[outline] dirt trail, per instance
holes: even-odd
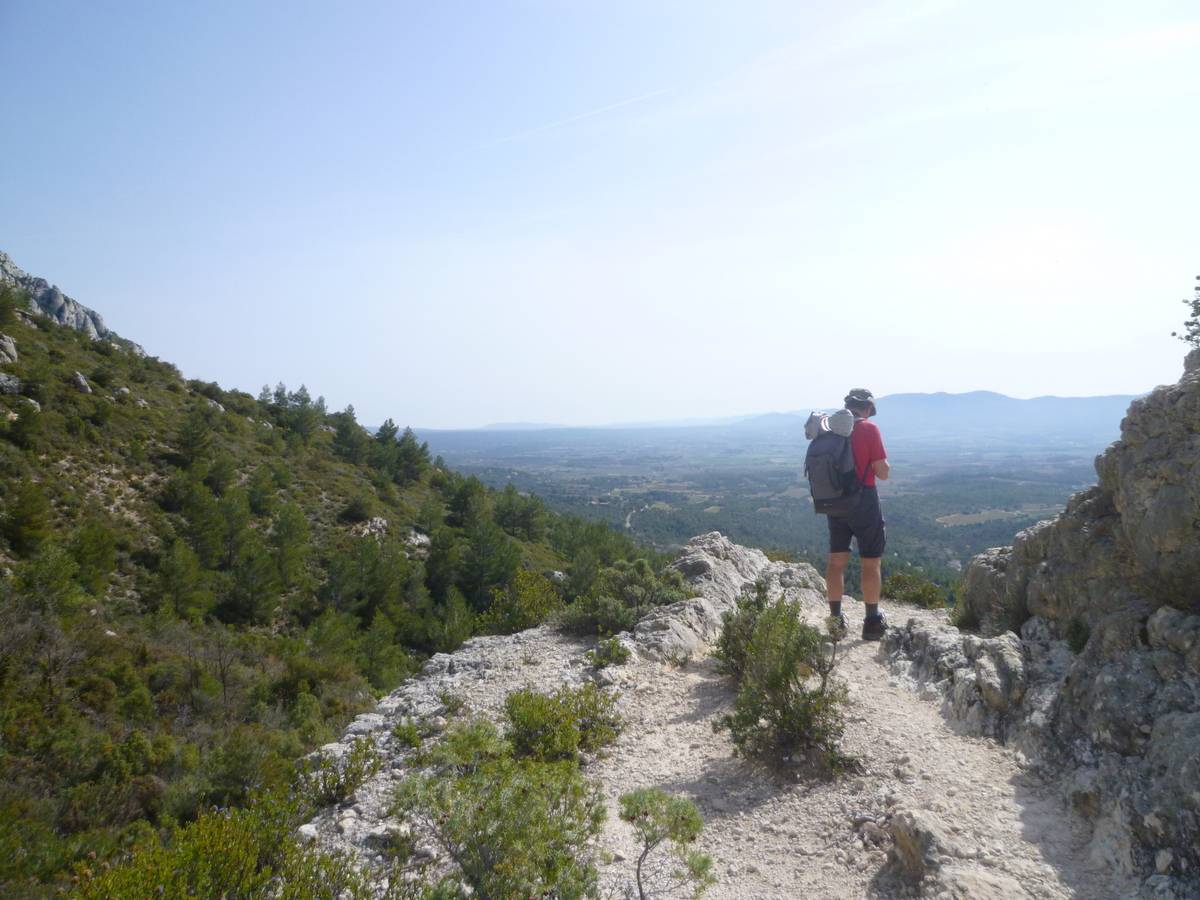
[[[852,631],[838,669],[851,693],[844,749],[862,760],[865,773],[833,782],[787,782],[735,758],[727,735],[713,733],[712,720],[729,709],[732,693],[710,657],[678,670],[643,660],[625,668],[621,709],[628,725],[609,757],[589,765],[587,773],[600,779],[613,803],[604,843],[627,858],[609,866],[610,873],[627,872],[635,855],[631,830],[615,818],[617,796],[634,787],[655,785],[688,796],[698,803],[706,822],[701,848],[716,857],[719,882],[706,896],[714,898],[838,898],[914,896],[916,892],[893,872],[882,849],[864,849],[855,821],[867,815],[877,818],[897,809],[927,809],[948,825],[964,859],[1020,882],[1023,897],[1100,899],[1125,896],[1128,889],[1088,864],[1083,848],[1087,836],[1047,787],[1017,766],[1012,754],[992,741],[956,734],[939,712],[939,699],[923,699],[889,672],[878,644],[860,641],[854,629],[858,612],[851,607]],[[944,614],[885,604],[891,622],[944,620]],[[814,621],[822,612],[808,611]]]
[[[638,787],[659,787],[695,800],[707,822],[699,846],[714,857],[717,882],[706,896],[714,898],[890,898],[922,896],[977,900],[1022,898],[1100,900],[1132,896],[1137,890],[1086,857],[1088,831],[1058,799],[1054,789],[1021,768],[1013,753],[991,740],[958,734],[941,713],[941,695],[892,673],[880,644],[860,641],[861,605],[852,602],[847,609],[852,634],[841,644],[838,676],[848,684],[849,704],[843,750],[861,760],[863,772],[832,781],[773,774],[734,756],[727,733],[713,733],[712,722],[732,709],[733,689],[704,651],[684,666],[656,661],[640,632],[631,661],[597,672],[584,658],[592,643],[540,627],[511,636],[473,638],[453,654],[434,656],[425,669],[352,724],[341,742],[324,749],[343,754],[356,736],[370,736],[389,763],[345,804],[325,810],[300,832],[327,846],[352,851],[367,863],[381,864],[388,833],[401,825],[387,814],[394,785],[407,775],[412,751],[395,739],[391,728],[406,718],[445,722],[444,698],[451,693],[467,703],[460,715],[480,715],[499,722],[505,695],[524,686],[546,691],[595,679],[618,691],[618,707],[626,726],[603,757],[585,762],[584,772],[601,784],[610,808],[601,846],[615,856],[603,872],[616,897],[631,880],[636,852],[631,828],[617,818],[619,795]],[[816,573],[804,567],[768,565],[766,558],[712,535],[698,537],[680,563],[707,597],[731,596],[758,574],[787,582],[811,624],[822,625],[826,612]],[[908,810],[942,825],[941,874],[918,887],[902,878],[890,854],[889,818]],[[945,621],[945,614],[886,603],[882,605],[892,624]],[[726,555],[725,561],[703,551],[706,546]]]

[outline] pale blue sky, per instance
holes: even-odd
[[[584,423],[746,413],[832,402],[850,385],[889,392],[990,389],[1015,395],[1135,393],[1178,377],[1183,346],[1169,337],[1200,264],[1196,221],[1200,203],[1200,6],[1192,2],[829,2],[221,3],[0,1],[0,95],[8,129],[0,148],[0,250],[104,314],[112,326],[191,375],[256,392],[263,383],[307,384],[337,408],[353,401],[361,418],[442,427],[519,420]]]

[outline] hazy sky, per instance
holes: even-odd
[[[834,402],[851,385],[891,392],[990,389],[1015,395],[1135,393],[1178,377],[1184,346],[1170,338],[1200,265],[1200,4],[1181,2],[687,2],[265,3],[113,3],[0,0],[0,250],[104,314],[111,326],[194,376],[257,392],[262,383],[306,384],[336,409],[353,402],[361,420],[451,426],[518,420],[582,423],[746,413]]]

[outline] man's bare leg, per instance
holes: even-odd
[[[882,631],[876,623],[881,622],[879,610],[879,602],[881,594],[881,558],[861,558],[862,572],[861,578],[865,608],[864,627],[863,638],[867,639],[869,634],[873,635],[877,633],[881,635]]]
[[[878,606],[881,594],[881,566],[882,558],[861,558],[862,569],[861,580],[864,603],[869,606]]]
[[[826,570],[827,598],[831,606],[831,612],[837,614],[840,610],[840,605],[844,591],[844,574],[850,558],[850,552],[829,553]],[[836,611],[831,605],[835,603],[840,604]]]

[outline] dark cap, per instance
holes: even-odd
[[[864,388],[856,388],[850,390],[844,399],[844,403],[848,408],[852,406],[858,407],[869,406],[869,411],[868,415],[872,416],[876,414],[875,398],[871,392]]]

